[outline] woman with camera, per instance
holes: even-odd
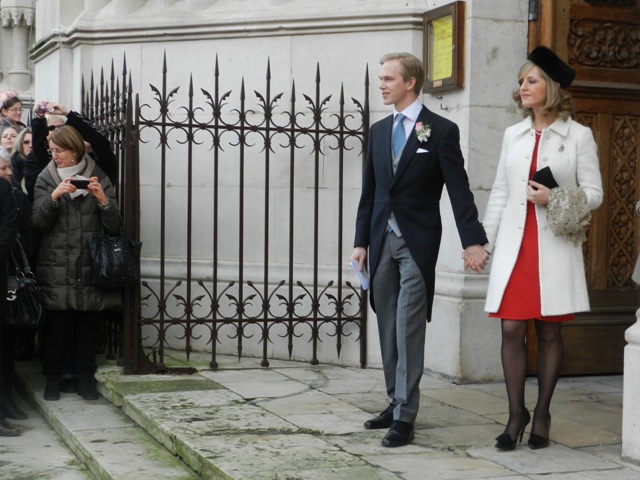
[[[122,307],[121,291],[104,290],[92,284],[92,269],[87,240],[91,236],[105,232],[111,235],[118,234],[120,227],[120,219],[113,186],[106,174],[85,151],[85,143],[79,132],[71,126],[62,126],[52,131],[48,138],[50,155],[53,159],[38,177],[35,187],[32,220],[33,226],[41,235],[41,239],[36,276],[44,292],[47,315],[45,323],[45,344],[43,362],[43,372],[47,378],[44,396],[45,400],[58,400],[60,396],[60,380],[66,365],[65,351],[73,351],[75,355],[75,368],[78,376],[77,393],[85,399],[97,399],[98,395],[93,384],[93,375],[96,368],[95,357],[100,324],[99,311]]]
[[[32,151],[25,160],[24,167],[24,183],[28,195],[32,199],[36,180],[41,171],[45,168],[51,159],[48,153],[48,135],[63,125],[72,126],[80,133],[85,142],[89,154],[97,164],[106,174],[113,185],[117,185],[118,179],[118,162],[109,140],[105,134],[80,113],[75,112],[64,106],[54,102],[41,101],[36,104],[33,111],[34,115],[31,124],[33,138]]]

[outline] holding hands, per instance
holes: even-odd
[[[479,273],[479,272],[483,271],[489,260],[489,253],[480,245],[473,245],[466,248],[462,253],[462,258],[464,261],[464,270],[470,268],[475,272]]]

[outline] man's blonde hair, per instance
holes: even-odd
[[[407,82],[412,78],[414,78],[416,82],[413,90],[416,95],[420,95],[424,84],[425,74],[423,63],[415,56],[406,52],[401,52],[397,53],[390,53],[383,56],[380,61],[380,65],[392,60],[397,60],[400,65],[401,74],[404,81]]]

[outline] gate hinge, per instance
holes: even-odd
[[[538,20],[539,12],[539,0],[529,0],[529,11],[528,20],[531,21],[536,21]]]

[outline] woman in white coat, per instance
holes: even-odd
[[[528,320],[534,320],[538,344],[538,394],[528,446],[533,449],[548,447],[551,416],[549,412],[551,400],[561,368],[563,356],[561,323],[573,319],[573,313],[590,310],[581,246],[585,232],[580,228],[570,239],[554,233],[547,215],[554,200],[569,192],[576,192],[587,215],[602,203],[603,194],[595,141],[590,130],[571,119],[571,100],[566,90],[573,80],[575,72],[546,47],[537,47],[520,69],[518,80],[521,87],[514,92],[514,100],[526,116],[525,120],[506,129],[496,177],[490,196],[483,222],[489,242],[486,248],[493,255],[485,309],[491,317],[501,319],[502,340],[501,355],[509,405],[509,418],[504,433],[497,437],[496,449],[513,450],[531,419],[524,397],[527,352],[525,344]],[[533,181],[534,173],[549,166],[551,180]]]

